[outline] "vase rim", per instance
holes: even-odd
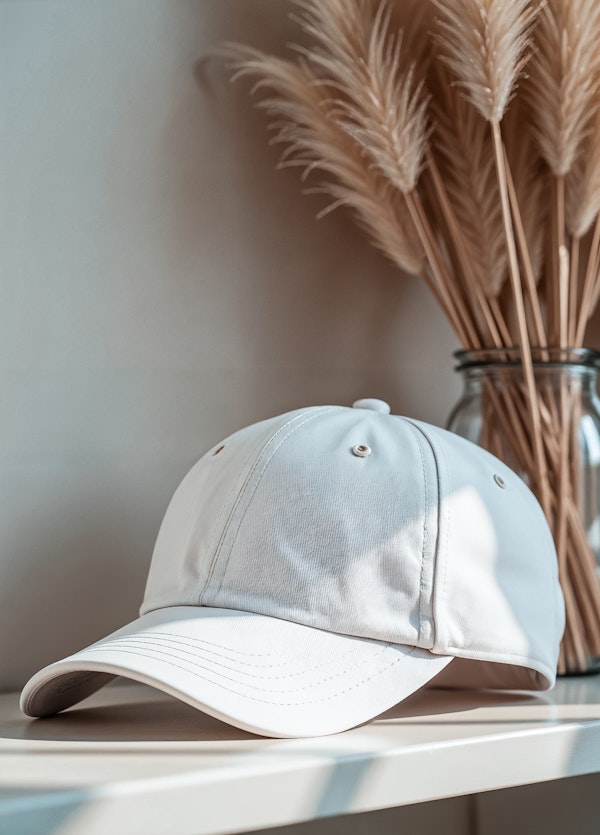
[[[594,369],[600,369],[600,351],[594,349],[581,347],[571,348],[550,347],[544,348],[531,346],[531,354],[534,365],[543,367],[576,366]],[[515,346],[509,348],[490,348],[470,350],[457,350],[453,355],[457,362],[455,370],[460,371],[470,368],[480,368],[488,366],[522,366],[521,349]]]

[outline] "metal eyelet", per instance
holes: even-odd
[[[364,444],[358,444],[353,447],[351,451],[354,455],[358,457],[365,458],[370,456],[372,451],[370,447]]]
[[[225,446],[226,445],[222,444],[212,453],[212,457],[213,457],[219,454],[225,447]]]
[[[494,476],[494,480],[497,485],[502,489],[506,489],[507,485],[506,481],[500,476],[500,475],[496,474]]]

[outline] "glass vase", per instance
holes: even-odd
[[[517,349],[487,350],[457,353],[457,371],[463,380],[463,393],[448,418],[447,428],[489,450],[522,476],[541,501],[550,524],[557,548],[560,578],[565,598],[567,624],[561,648],[558,674],[582,674],[600,671],[600,401],[598,395],[598,375],[600,368],[600,353],[591,349],[533,349],[535,389],[540,421],[535,431],[520,354]]]

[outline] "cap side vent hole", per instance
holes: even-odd
[[[363,458],[368,457],[371,453],[372,449],[365,444],[358,444],[353,447],[351,451],[355,456]]]

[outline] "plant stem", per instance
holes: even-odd
[[[569,254],[565,244],[565,177],[559,174],[556,178],[557,244],[556,249],[558,260],[558,295],[559,317],[559,345],[564,348],[568,346],[569,292]]]
[[[433,186],[449,235],[452,240],[461,271],[468,285],[469,289],[474,295],[490,335],[494,348],[503,348],[502,338],[497,324],[494,318],[488,301],[480,282],[474,274],[472,264],[467,252],[463,234],[453,209],[433,155],[428,148],[427,155],[427,160]]]
[[[576,332],[576,345],[582,345],[585,335],[585,331],[588,320],[592,314],[594,305],[594,297],[595,285],[597,281],[598,259],[600,252],[600,214],[596,220],[589,254],[587,267],[582,290],[582,295]]]
[[[571,242],[570,261],[569,290],[568,342],[569,346],[575,346],[577,323],[577,313],[579,309],[580,298],[579,297],[579,264],[580,238],[576,236],[572,236]]]
[[[509,272],[514,298],[517,320],[519,345],[528,397],[527,402],[531,424],[532,438],[537,474],[540,500],[546,516],[550,520],[550,502],[546,461],[542,444],[540,410],[534,375],[530,343],[528,338],[526,317],[515,243],[511,219],[502,139],[499,122],[493,121],[491,125],[497,175],[501,199],[501,203],[509,263]]]
[[[413,190],[404,195],[412,219],[424,249],[430,267],[436,283],[434,291],[439,302],[451,320],[463,344],[479,347],[480,343],[472,321],[466,312],[463,300],[458,295],[452,296],[449,291],[452,281],[450,277],[437,241],[434,235],[417,194]]]
[[[542,313],[526,237],[523,225],[515,188],[507,158],[505,153],[504,159],[508,191],[513,220],[518,242],[523,270],[525,276],[527,292],[532,314],[536,344],[540,347],[547,347],[548,343],[544,325]]]

